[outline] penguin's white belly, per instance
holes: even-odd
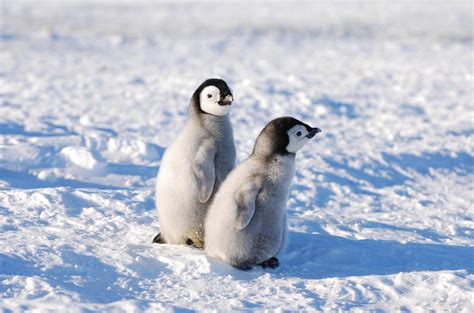
[[[203,222],[206,212],[206,206],[198,201],[196,181],[192,167],[192,163],[197,149],[197,140],[190,140],[185,132],[165,151],[158,174],[156,186],[156,205],[159,213],[160,221],[160,230],[164,238],[167,243],[180,244],[185,243],[187,239],[202,236],[203,228]]]

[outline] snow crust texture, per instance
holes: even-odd
[[[473,4],[469,1],[400,2],[386,1],[293,3],[201,3],[42,1],[0,1],[0,311],[160,311],[203,310],[392,311],[411,312],[430,311],[474,312],[474,201]],[[324,130],[297,155],[297,172],[288,204],[290,230],[288,250],[280,256],[281,266],[275,270],[239,271],[190,247],[150,244],[159,227],[154,202],[154,184],[163,152],[186,122],[188,100],[196,87],[208,77],[222,77],[233,90],[235,99],[231,113],[239,161],[247,157],[260,130],[270,119],[287,114]]]

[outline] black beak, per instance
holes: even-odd
[[[233,100],[233,96],[230,94],[227,95],[219,100],[218,103],[219,105],[223,106],[227,105],[231,105],[231,104]]]
[[[312,128],[312,130],[310,131],[306,137],[309,138],[315,137],[314,136],[314,135],[321,132],[321,129],[317,128]]]

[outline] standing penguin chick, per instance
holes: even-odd
[[[228,116],[233,99],[232,93],[225,81],[218,79],[208,79],[201,84],[193,94],[190,102],[188,119],[184,128],[177,138],[166,150],[162,159],[156,185],[156,205],[159,212],[160,222],[160,232],[152,241],[157,243],[188,244],[202,248],[204,236],[204,222],[210,202],[223,181],[235,165],[236,155],[232,128]]]
[[[252,265],[275,268],[280,264],[275,255],[283,248],[287,234],[286,204],[291,184],[295,171],[295,155],[320,129],[311,127],[291,117],[282,117],[273,120],[263,129],[257,139],[251,156],[235,168],[229,175],[217,193],[208,213],[205,226],[205,250],[209,256],[218,258],[240,269],[246,270],[251,269]]]

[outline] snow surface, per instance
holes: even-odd
[[[274,3],[270,2],[181,3],[93,1],[1,1],[0,28],[0,310],[119,311],[152,311],[193,309],[240,310],[279,309],[309,311],[381,310],[474,312],[474,201],[473,6],[471,1]],[[152,191],[163,151],[184,125],[190,95],[204,79],[217,76],[227,80],[236,97],[231,114],[239,160],[246,158],[260,129],[272,118],[288,114],[324,130],[297,156],[297,171],[288,205],[291,241],[278,269],[241,272],[189,247],[150,244],[159,229]]]

